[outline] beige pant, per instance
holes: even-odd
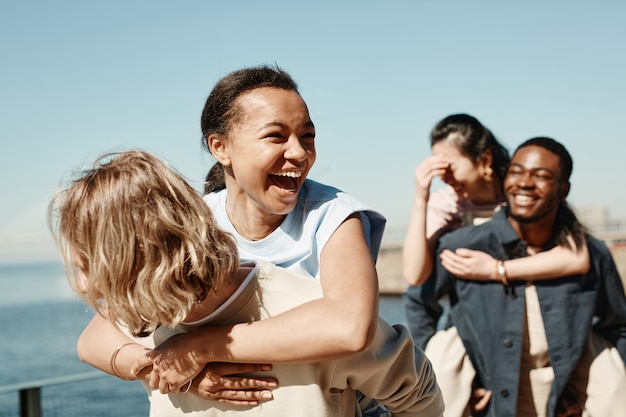
[[[573,389],[584,404],[583,417],[622,417],[626,415],[626,368],[617,349],[610,343],[592,331],[588,338],[587,344],[580,361],[570,380]]]
[[[584,407],[583,417],[623,417],[626,413],[626,372],[624,363],[616,348],[603,338],[591,332],[579,363],[569,381]],[[455,327],[436,333],[430,340],[425,351],[433,366],[446,406],[444,417],[468,417],[467,405],[471,395],[471,385],[475,375],[475,371],[466,353],[462,342]],[[533,399],[537,402],[547,401],[548,392]],[[540,416],[545,415],[544,411],[536,414]]]
[[[425,354],[430,359],[439,386],[443,396],[445,406],[444,417],[465,417],[470,415],[467,409],[472,390],[472,383],[475,377],[476,373],[455,327],[452,328],[436,332],[429,341],[425,349]]]

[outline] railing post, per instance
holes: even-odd
[[[20,417],[42,417],[41,408],[41,387],[34,387],[20,390]]]

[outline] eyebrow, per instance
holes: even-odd
[[[271,122],[266,124],[261,128],[278,127],[283,128],[287,126],[285,123],[279,122]],[[310,127],[314,129],[315,127],[314,123],[310,120],[309,120],[303,125],[306,127]]]

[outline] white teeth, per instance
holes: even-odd
[[[528,203],[532,201],[533,200],[531,197],[522,195],[517,195],[516,194],[515,199],[521,203]]]
[[[299,178],[302,174],[302,172],[300,171],[285,171],[283,172],[273,173],[270,175],[280,176],[284,176],[292,178]]]

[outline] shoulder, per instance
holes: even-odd
[[[426,220],[427,235],[428,237],[458,228],[462,223],[459,213],[458,198],[457,194],[451,186],[445,184],[445,187],[431,193],[427,203]]]
[[[429,209],[447,212],[458,212],[458,204],[459,200],[458,196],[452,187],[446,184],[444,187],[438,190],[431,193],[428,201],[428,205]]]
[[[354,197],[337,188],[308,179],[304,183],[299,195],[299,200],[307,203],[307,207],[312,208],[327,205],[336,205],[351,206],[359,208],[361,207],[365,208],[366,206]]]
[[[203,197],[203,199],[208,206],[213,210],[215,210],[225,203],[226,189],[221,190],[217,191],[206,194]]]
[[[612,255],[608,247],[605,242],[587,233],[586,238],[587,245],[589,252],[590,258],[608,258],[613,260]]]
[[[364,203],[347,193],[337,188],[308,179],[307,178],[300,192],[297,209],[303,212],[305,218],[309,218],[336,217],[343,221],[352,214],[363,212],[368,219],[372,222],[380,222],[384,223],[385,219],[383,215],[373,210]]]
[[[587,244],[590,250],[597,251],[595,252],[602,253],[610,253],[608,247],[604,241],[602,241],[594,236],[587,233],[586,238]]]
[[[368,245],[375,259],[379,250],[386,222],[385,217],[377,211],[373,210],[361,201],[337,188],[307,179],[301,189],[296,208],[290,215],[296,220],[302,223],[304,231],[315,235],[319,242],[319,247],[323,248],[337,228],[351,215],[358,213],[360,218]]]

